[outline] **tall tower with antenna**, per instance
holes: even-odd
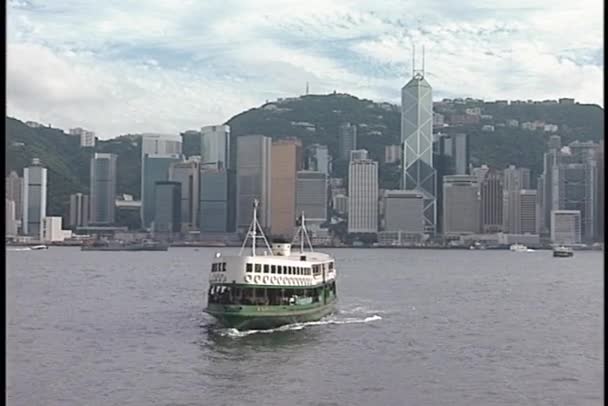
[[[309,83],[307,80],[306,85],[306,90],[305,94],[308,95],[309,93]]]
[[[415,45],[412,49],[412,78],[401,90],[401,135],[402,157],[402,189],[420,192],[423,196],[423,210],[425,231],[434,235],[436,228],[436,171],[433,166],[433,145],[432,122],[433,118],[432,103],[432,89],[430,85],[425,79],[425,60],[424,46],[422,50],[422,66],[418,70],[415,63],[416,56]]]

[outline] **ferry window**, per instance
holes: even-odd
[[[224,262],[220,265],[222,265],[222,272],[226,272],[226,263]]]
[[[329,268],[330,270],[333,269],[334,265],[334,263],[332,262],[329,263]]]
[[[297,275],[301,275],[300,268],[297,268]]]
[[[285,267],[287,274],[291,275],[291,269],[289,267]]]
[[[253,271],[253,267],[251,263],[247,263],[246,266],[246,272],[251,272]]]
[[[264,267],[264,273],[269,273],[269,265],[265,264]]]
[[[282,274],[282,266],[279,265],[275,267],[277,267],[277,272],[278,274]]]
[[[255,271],[256,273],[260,273],[261,271],[261,264],[255,264]]]
[[[271,265],[271,273],[274,274],[276,273],[276,267],[275,265]]]

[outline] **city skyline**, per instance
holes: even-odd
[[[274,1],[246,2],[221,7],[207,4],[149,2],[145,8],[122,3],[100,8],[90,1],[44,5],[35,1],[17,0],[7,2],[7,110],[10,115],[68,128],[81,126],[93,130],[101,140],[127,133],[170,132],[199,127],[205,123],[221,123],[240,112],[276,98],[304,94],[307,81],[313,94],[327,94],[334,90],[374,100],[398,103],[398,89],[411,70],[411,49],[413,44],[426,46],[427,75],[435,90],[436,100],[445,97],[479,97],[487,100],[573,97],[584,103],[603,104],[603,57],[601,3],[595,1],[579,2],[576,9],[566,2],[499,3],[477,6],[472,3],[415,5],[407,1],[378,4],[337,1],[329,5],[319,2],[300,4]],[[563,26],[570,26],[574,32],[564,36]]]

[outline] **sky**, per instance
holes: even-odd
[[[154,132],[175,133],[223,123],[234,115],[282,97],[304,95],[307,81],[311,94],[346,93],[380,102],[400,103],[400,88],[410,79],[412,70],[412,47],[417,47],[416,68],[421,68],[421,52],[425,48],[425,77],[433,88],[433,100],[458,97],[537,100],[573,97],[579,102],[603,105],[603,2],[599,0],[506,0],[502,1],[464,0],[457,1],[335,0],[147,0],[61,1],[7,0],[7,115],[20,119],[36,121],[64,129],[82,127],[93,131],[104,140],[128,133]]]

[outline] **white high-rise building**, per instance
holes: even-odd
[[[40,239],[42,230],[42,220],[46,217],[47,195],[47,169],[42,167],[39,159],[34,158],[31,166],[24,169],[24,175],[23,179],[24,185],[23,196],[23,217],[22,226],[23,234],[31,236]]]
[[[402,189],[411,190],[424,194],[424,210],[425,232],[435,233],[436,221],[436,171],[433,165],[433,132],[432,88],[424,78],[424,72],[420,70],[414,70],[412,79],[401,89],[401,141],[403,150],[402,157]]]
[[[367,159],[351,160],[349,164],[348,195],[348,233],[376,233],[378,230],[378,167],[377,162]]]
[[[70,135],[78,136],[80,141],[80,147],[95,147],[95,133],[81,128],[74,128],[69,130]]]

